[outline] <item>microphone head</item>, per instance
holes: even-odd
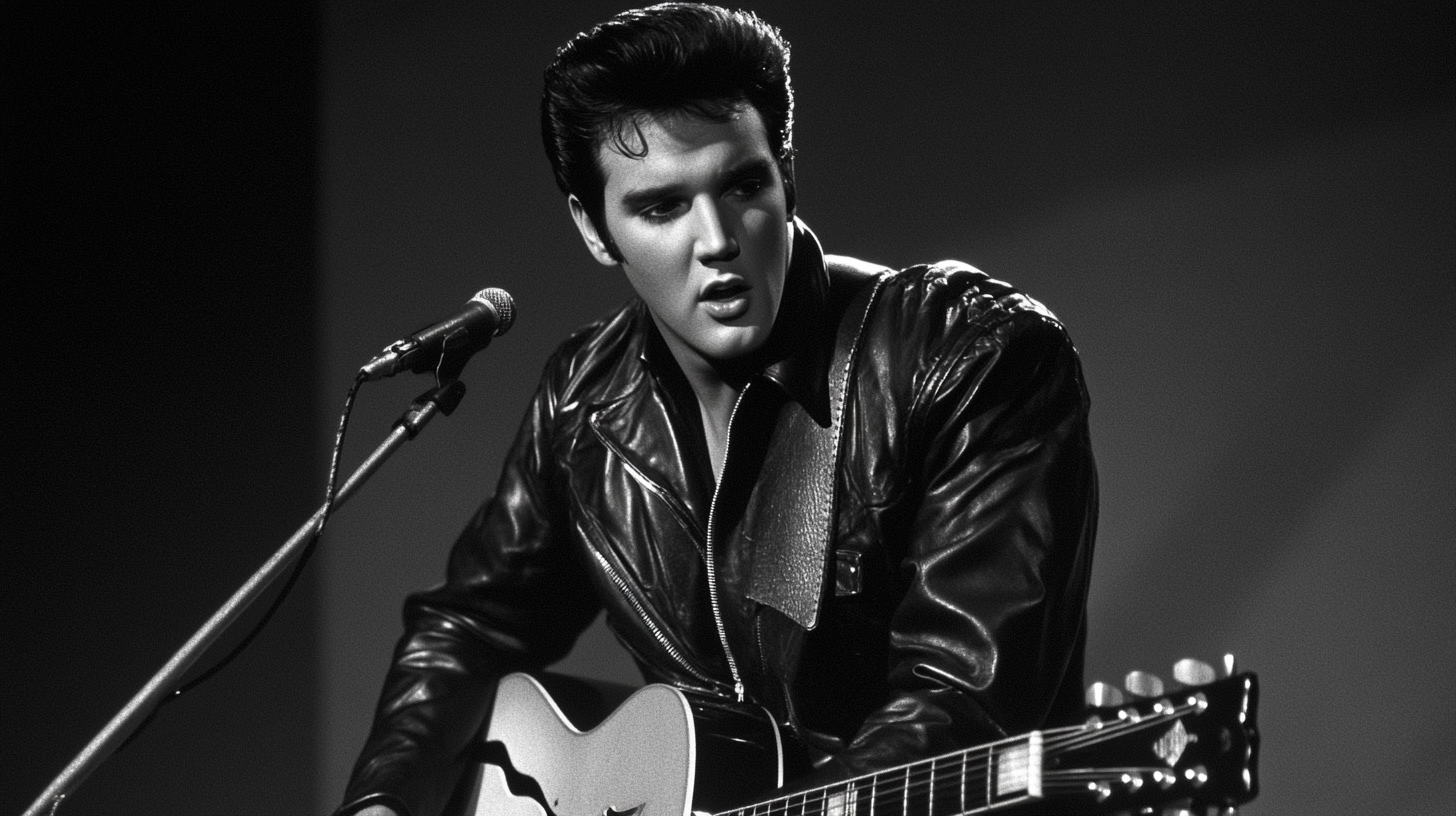
[[[497,314],[497,323],[493,333],[495,337],[501,336],[513,325],[516,315],[516,310],[512,296],[502,289],[491,287],[482,290],[472,297],[472,301],[489,304]]]

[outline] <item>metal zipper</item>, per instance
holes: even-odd
[[[720,682],[695,669],[671,643],[666,636],[650,617],[627,583],[596,548],[589,545],[587,548],[597,560],[600,566],[635,610],[642,622],[652,634],[664,651],[685,671],[712,686]]]
[[[723,478],[726,473],[735,418],[751,382],[739,392],[729,419],[727,435],[725,441],[722,470],[718,475],[709,511],[705,550],[705,558],[710,604],[719,638],[733,679],[736,702],[745,702],[745,689],[735,659],[728,642],[720,608],[717,589],[714,548],[716,508]]]

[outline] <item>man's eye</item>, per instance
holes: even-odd
[[[752,198],[765,188],[766,183],[763,179],[757,178],[750,178],[742,181],[737,184],[730,190],[730,194],[745,199]]]
[[[684,206],[682,202],[676,201],[663,201],[652,205],[640,211],[640,216],[649,221],[658,222],[668,221],[682,213]]]

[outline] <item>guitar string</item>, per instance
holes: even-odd
[[[924,813],[942,816],[962,816],[986,811],[994,807],[1012,804],[1021,797],[1009,795],[1001,801],[984,801],[978,797],[973,805],[952,794],[949,798],[953,805],[938,809],[936,802],[945,801],[938,798],[933,801],[927,796],[923,802],[918,794],[929,786],[946,780],[928,780],[923,783],[915,783],[907,793],[905,786],[882,788],[868,799],[857,796],[852,802],[847,799],[849,794],[862,792],[866,786],[857,783],[841,791],[830,788],[818,789],[760,805],[726,812],[720,816],[776,816],[793,812],[803,816],[820,816],[832,812],[843,814],[904,814],[910,812],[905,805],[909,797],[914,796],[911,806],[923,806]],[[1161,769],[1147,767],[1102,768],[1047,772],[1043,777],[1043,789],[1064,792],[1095,790],[1093,780],[1116,779],[1125,774],[1147,774]],[[951,788],[954,793],[961,787],[957,784]],[[841,799],[831,807],[832,799]]]
[[[976,792],[975,802],[981,802],[984,784],[989,774],[983,771],[969,771],[962,774],[960,764],[949,762],[940,768],[919,770],[914,766],[906,766],[904,775],[898,774],[886,778],[886,771],[875,774],[873,779],[845,782],[796,794],[754,807],[732,812],[753,816],[775,816],[793,811],[810,816],[829,812],[831,799],[840,799],[844,802],[835,806],[842,813],[867,808],[870,813],[889,807],[889,813],[905,812],[905,804],[913,796],[915,805],[921,805],[922,793],[927,793],[927,809],[931,806],[928,796],[933,787],[943,789],[947,785],[953,793],[952,800],[965,804],[960,795],[961,791]],[[956,807],[956,812],[972,812],[991,803],[962,811]],[[859,795],[868,789],[871,793],[868,799]],[[984,767],[982,760],[987,758],[977,759],[977,768]],[[853,803],[846,801],[851,794],[855,795]]]
[[[953,768],[937,769],[935,776],[912,780],[907,788],[904,784],[884,786],[867,798],[859,795],[866,789],[863,784],[848,785],[844,790],[823,789],[792,797],[762,811],[763,816],[795,812],[808,816],[832,812],[841,813],[875,812],[906,813],[905,803],[922,808],[927,814],[959,814],[974,813],[1019,798],[1015,792],[1007,794],[1000,803],[983,797],[985,774],[970,774],[962,781]],[[1042,781],[1042,789],[1060,792],[1094,789],[1095,781],[1120,779],[1124,774],[1141,776],[1161,769],[1145,767],[1078,769],[1045,772]],[[975,798],[960,798],[961,790],[977,792]],[[756,807],[738,812],[758,816],[761,810]],[[937,790],[945,794],[945,798],[930,796]],[[936,805],[947,801],[953,804],[941,808]],[[848,799],[851,794],[856,794],[852,802]]]
[[[805,814],[822,814],[830,811],[830,800],[842,800],[836,807],[841,813],[852,808],[857,812],[862,806],[872,812],[890,807],[892,812],[903,812],[905,801],[913,796],[919,805],[922,791],[929,793],[933,786],[949,785],[959,802],[961,790],[975,793],[975,801],[980,803],[988,774],[981,769],[986,758],[977,758],[977,769],[961,774],[959,764],[948,764],[932,771],[908,768],[906,773],[886,776],[886,772],[876,773],[873,780],[846,782],[798,794],[769,803],[762,816],[775,816],[795,811]],[[757,807],[749,811],[753,816],[761,816]],[[852,794],[854,798],[853,804],[847,800]],[[862,796],[868,790],[869,797]]]
[[[1069,750],[1074,750],[1103,741],[1110,736],[1120,738],[1133,732],[1161,726],[1175,720],[1181,720],[1184,716],[1197,708],[1197,703],[1189,703],[1175,708],[1171,711],[1135,720],[1120,721],[1106,724],[1101,728],[1074,735],[1060,742],[1059,746]]]
[[[912,795],[918,800],[926,793],[927,809],[935,806],[929,799],[934,787],[951,782],[954,794],[975,789],[977,802],[981,800],[991,773],[990,767],[996,745],[1012,745],[1025,738],[1016,737],[966,751],[953,753],[905,766],[903,778],[896,768],[876,773],[871,781],[855,780],[815,789],[728,813],[750,816],[779,816],[796,807],[791,800],[799,798],[797,807],[802,814],[828,813],[831,799],[854,797],[853,804],[847,801],[835,805],[840,812],[859,811],[861,795],[868,787],[873,793],[868,806],[872,813],[881,801],[890,802],[900,798],[902,804]],[[1045,752],[1072,750],[1123,737],[1134,732],[1165,724],[1192,710],[1196,706],[1188,704],[1167,712],[1136,720],[1117,721],[1090,732],[1084,724],[1043,731]],[[1086,787],[1092,778],[1115,779],[1124,774],[1152,773],[1159,768],[1117,768],[1113,769],[1075,769],[1042,772],[1043,784],[1064,790]],[[987,755],[977,758],[974,771],[952,760],[982,751]],[[948,761],[938,769],[935,765],[943,761]],[[995,803],[988,801],[982,808]]]

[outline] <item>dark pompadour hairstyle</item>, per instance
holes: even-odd
[[[598,148],[609,143],[627,155],[643,155],[639,128],[643,117],[682,112],[724,122],[745,102],[757,110],[765,123],[768,144],[777,158],[784,178],[791,213],[793,209],[792,138],[793,95],[789,75],[789,47],[777,30],[751,13],[692,3],[669,3],[628,11],[574,37],[560,49],[546,72],[541,114],[543,143],[561,192],[576,195],[600,231],[604,181],[597,157]]]

